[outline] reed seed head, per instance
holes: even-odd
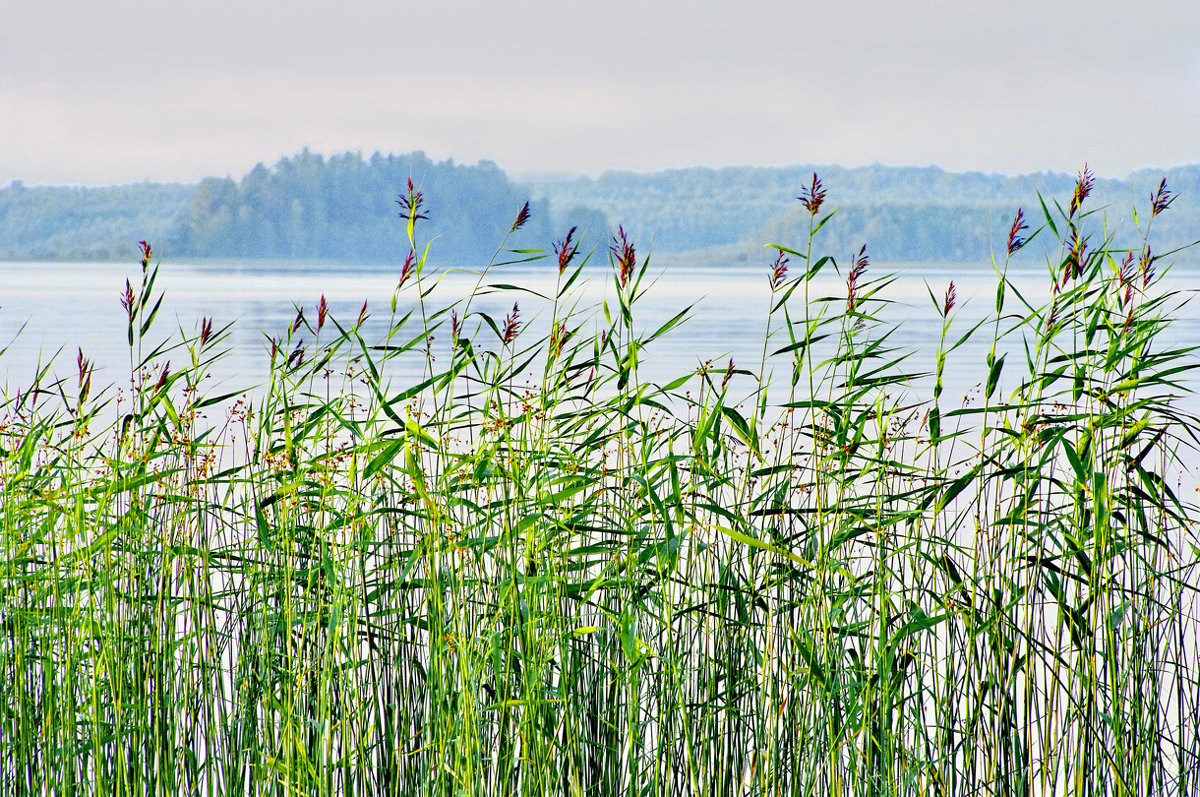
[[[628,282],[636,265],[636,255],[633,243],[628,238],[622,226],[618,226],[618,233],[613,237],[613,244],[610,248],[618,267],[618,273],[620,284],[623,288]]]
[[[413,274],[415,267],[415,252],[411,248],[402,267],[401,275],[399,279],[398,288],[402,287]]]
[[[399,217],[413,224],[417,220],[429,218],[427,214],[421,212],[423,201],[422,191],[415,190],[411,177],[407,180],[407,193],[399,196],[397,202],[403,209]]]
[[[1153,264],[1157,258],[1152,253],[1150,245],[1147,243],[1139,258],[1139,268],[1142,278],[1142,288],[1147,287],[1154,278],[1154,269]]]
[[[317,331],[320,332],[326,320],[328,311],[326,299],[324,295],[322,294],[319,301],[318,308],[318,314]]]
[[[147,268],[152,257],[152,249],[150,244],[147,241],[143,240],[139,241],[139,245],[141,256],[140,264],[144,272]]]
[[[1094,175],[1090,170],[1085,163],[1083,170],[1079,173],[1073,195],[1071,200],[1068,217],[1073,218],[1082,205],[1084,201],[1090,194],[1094,186]]]
[[[518,303],[514,302],[512,311],[506,316],[502,333],[502,343],[508,344],[514,341],[520,332],[519,310]]]
[[[1129,250],[1117,268],[1118,288],[1118,298],[1121,305],[1131,306],[1133,296],[1135,271],[1134,256],[1133,252]]]
[[[1151,194],[1151,218],[1166,210],[1175,198],[1167,187],[1164,176],[1157,190]]]
[[[811,184],[802,188],[801,193],[797,198],[809,212],[810,216],[814,216],[818,213],[821,206],[826,197],[826,191],[821,181],[814,171]]]
[[[127,277],[125,289],[121,296],[121,305],[126,310],[129,320],[132,321],[134,313],[135,296],[130,283]]]
[[[565,320],[556,320],[553,325],[549,344],[551,356],[554,358],[561,356],[562,349],[565,343],[574,335],[574,331],[567,328]]]
[[[869,260],[866,254],[866,245],[864,244],[857,255],[852,260],[852,266],[847,278],[847,289],[848,293],[847,306],[847,312],[854,312],[858,299],[858,292],[862,278],[868,270]]]
[[[531,214],[528,200],[526,201],[520,210],[509,232],[518,230],[526,224],[530,218]]]
[[[558,258],[558,269],[560,274],[567,268],[577,251],[578,247],[578,243],[573,243],[572,239],[578,227],[573,226],[563,240],[555,244],[554,251]]]
[[[785,255],[783,251],[779,251],[776,259],[771,267],[772,271],[769,280],[770,287],[773,293],[786,281],[789,259]]]
[[[1081,276],[1093,254],[1089,252],[1086,239],[1080,236],[1076,227],[1072,224],[1068,240],[1068,250],[1063,265],[1063,271],[1061,279],[1061,283],[1064,287],[1069,280]]]
[[[303,345],[303,340],[301,339],[289,356],[287,362],[287,367],[298,367],[303,363],[305,351]]]
[[[946,291],[942,311],[943,318],[948,316],[955,306],[956,302],[956,287],[953,281],[951,281]]]
[[[1019,207],[1011,227],[1008,235],[1007,250],[1008,255],[1011,256],[1025,244],[1026,240],[1020,235],[1029,228],[1024,216],[1022,208]]]

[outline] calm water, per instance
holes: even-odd
[[[396,269],[284,265],[193,264],[167,262],[161,268],[158,285],[167,295],[150,337],[155,342],[197,332],[202,315],[214,317],[216,326],[235,321],[228,343],[231,351],[216,375],[229,390],[251,388],[266,378],[270,335],[283,336],[300,306],[315,323],[317,300],[324,293],[333,315],[349,325],[366,299],[371,317],[365,337],[377,339],[385,332],[396,276]],[[73,380],[77,346],[97,365],[100,385],[126,382],[129,365],[124,312],[118,301],[126,279],[140,280],[137,264],[2,263],[0,269],[5,287],[0,299],[0,346],[9,343],[9,350],[0,360],[0,379],[12,388],[27,385],[39,361],[54,357],[52,373]],[[657,277],[637,306],[638,325],[650,331],[691,303],[695,305],[689,322],[653,343],[643,359],[643,377],[663,381],[691,372],[707,359],[722,367],[732,358],[738,367],[756,371],[761,357],[768,302],[767,269],[673,267],[651,270]],[[951,279],[957,286],[959,310],[950,337],[956,339],[993,308],[996,278],[988,265],[874,264],[869,276],[894,273],[897,279],[880,294],[892,302],[880,314],[899,327],[892,340],[912,353],[904,369],[913,372],[931,371],[941,323],[928,291],[940,299]],[[962,396],[985,377],[984,359],[990,340],[990,328],[950,355],[945,397]],[[545,333],[550,303],[528,292],[496,291],[471,305],[500,322],[516,300],[529,333]],[[554,267],[545,264],[492,270],[484,282],[515,284],[549,297],[554,291]],[[581,310],[602,318],[604,299],[613,300],[612,276],[598,267],[578,297]],[[448,303],[469,294],[478,276],[461,272],[445,274],[431,295],[431,304]],[[1183,306],[1169,336],[1172,341],[1200,341],[1200,305]],[[1049,282],[1043,267],[1009,274],[1029,300],[1045,300]],[[419,378],[422,364],[419,351],[403,356],[394,374],[397,382]],[[813,295],[845,296],[845,283],[833,272],[813,286]],[[1163,279],[1163,290],[1189,291],[1192,281],[1181,270]],[[401,295],[400,314],[416,294],[411,283]],[[177,371],[185,359],[182,351],[165,354]],[[447,330],[433,346],[441,352],[450,335]],[[772,349],[787,345],[782,333],[772,340]],[[786,380],[787,362],[782,361],[778,380]],[[1005,310],[1020,309],[1013,296]],[[798,312],[802,306],[798,295],[792,306]],[[1009,373],[1019,370],[1013,356]]]

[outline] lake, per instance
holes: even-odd
[[[249,263],[179,263],[163,262],[157,287],[167,295],[149,338],[154,341],[198,332],[201,317],[212,316],[217,327],[233,321],[228,354],[217,373],[222,391],[251,388],[265,380],[271,336],[283,336],[301,306],[314,324],[319,296],[325,295],[331,313],[344,324],[353,324],[365,299],[370,316],[365,337],[378,340],[386,329],[398,268]],[[136,291],[141,273],[136,263],[0,263],[5,290],[0,301],[0,345],[10,344],[0,363],[0,379],[12,389],[28,385],[39,359],[55,358],[51,373],[74,380],[77,346],[97,365],[96,386],[126,383],[129,371],[125,315],[119,299],[128,276]],[[694,305],[691,320],[652,344],[642,360],[642,378],[663,382],[692,371],[708,359],[723,370],[731,357],[739,368],[758,371],[769,300],[767,256],[761,269],[693,267],[677,254],[647,272],[652,282],[636,309],[637,327],[650,331],[688,305]],[[905,371],[931,371],[942,322],[928,294],[931,290],[939,303],[952,280],[959,296],[950,337],[953,341],[993,309],[996,277],[989,264],[872,264],[868,277],[895,274],[895,281],[880,294],[891,302],[879,312],[889,325],[898,325],[894,343],[912,352]],[[944,400],[957,401],[986,376],[985,359],[991,337],[990,326],[949,356]],[[471,306],[500,322],[516,300],[529,334],[547,331],[550,304],[531,293],[506,291],[481,297]],[[547,297],[553,295],[556,269],[549,262],[492,269],[483,284],[514,284]],[[606,267],[587,266],[578,295],[581,311],[602,318],[604,300],[613,301],[613,279]],[[429,294],[431,305],[445,304],[468,295],[478,278],[475,273],[447,272]],[[1011,271],[1010,279],[1029,300],[1041,302],[1048,297],[1049,279],[1044,266]],[[1200,341],[1200,305],[1184,304],[1163,343]],[[813,294],[845,298],[845,278],[828,269],[813,283]],[[393,375],[398,382],[419,380],[423,363],[419,351],[402,356]],[[1189,294],[1194,280],[1182,269],[1164,276],[1159,288]],[[411,281],[400,295],[399,312],[404,313],[417,296]],[[776,384],[786,384],[788,364],[782,357]],[[434,343],[435,354],[448,346],[448,329]],[[771,342],[772,350],[788,344],[782,331]],[[1021,305],[1011,294],[1005,311],[1017,312]],[[173,371],[182,365],[182,351],[165,356],[176,361]],[[803,307],[798,293],[790,305],[796,313]],[[740,383],[748,395],[753,381],[743,377]],[[1009,364],[1010,375],[1019,371],[1015,356]],[[1186,406],[1200,409],[1193,399]]]

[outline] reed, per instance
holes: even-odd
[[[253,392],[208,393],[205,377],[224,354],[229,327],[159,340],[154,322],[162,297],[149,244],[123,296],[131,361],[127,384],[101,390],[81,349],[71,381],[40,370],[22,390],[6,390],[0,428],[0,792],[16,795],[606,795],[1153,794],[1195,792],[1200,762],[1196,511],[1179,462],[1200,426],[1179,404],[1195,364],[1192,347],[1162,344],[1179,296],[1162,291],[1149,228],[1172,198],[1164,182],[1141,219],[1142,249],[1116,251],[1097,211],[1085,211],[1092,178],[1085,168],[1067,208],[1039,197],[1040,227],[1018,210],[996,269],[995,309],[986,322],[960,330],[955,285],[930,296],[943,328],[936,352],[909,352],[881,314],[892,277],[874,278],[865,246],[846,264],[818,253],[827,190],[816,176],[799,198],[811,220],[808,238],[795,248],[772,244],[761,361],[751,368],[710,365],[662,385],[643,378],[638,365],[655,340],[686,321],[690,307],[648,333],[636,313],[654,275],[623,228],[608,251],[584,249],[574,228],[548,253],[499,248],[470,296],[439,306],[421,232],[423,197],[410,183],[400,202],[410,248],[381,338],[366,336],[367,305],[355,319],[337,319],[324,303],[270,338],[271,370]],[[559,274],[546,334],[524,323],[522,288],[489,282],[492,269],[546,257]],[[1032,303],[1007,278],[1008,261],[1035,236],[1048,240],[1049,302]],[[980,390],[965,404],[942,395],[948,368],[979,368]],[[579,290],[608,257],[610,287],[600,309],[583,308]],[[959,348],[971,336],[991,336],[985,363],[959,362]],[[515,302],[503,320],[477,309],[476,298],[500,292]],[[843,295],[820,295],[815,279],[830,269],[846,275]],[[409,385],[392,377],[400,360],[424,362],[424,377]],[[451,340],[449,357],[435,355],[434,337]]]

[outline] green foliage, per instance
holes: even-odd
[[[1180,448],[1200,427],[1177,403],[1194,351],[1162,342],[1177,297],[1160,291],[1145,239],[1129,254],[1113,247],[1086,212],[1047,201],[1042,237],[1063,232],[1046,271],[1055,286],[1046,305],[1026,304],[997,261],[997,315],[968,331],[955,327],[953,286],[933,299],[943,327],[936,353],[907,352],[878,316],[891,280],[870,274],[865,249],[843,267],[846,291],[819,296],[813,278],[837,263],[813,250],[835,216],[811,207],[804,237],[771,263],[761,362],[702,368],[662,386],[642,379],[638,360],[687,316],[686,310],[648,335],[637,322],[649,266],[622,232],[610,253],[611,281],[602,318],[578,309],[589,241],[545,263],[559,275],[544,336],[523,325],[519,304],[501,321],[472,308],[484,292],[528,293],[486,283],[447,307],[431,302],[436,270],[415,253],[380,341],[364,339],[363,317],[338,320],[320,309],[274,334],[267,382],[244,395],[207,395],[204,385],[228,334],[202,319],[196,335],[163,343],[152,337],[161,295],[148,246],[127,291],[130,379],[118,392],[92,392],[91,366],[80,351],[77,379],[7,391],[0,428],[0,784],[4,794],[758,795],[1195,792],[1200,762],[1196,505],[1178,485]],[[409,247],[422,254],[437,204],[412,184],[404,195]],[[939,389],[945,368],[978,368],[985,393],[956,406]],[[993,341],[986,363],[959,363],[962,341],[982,333]],[[390,374],[413,357],[425,368],[419,383],[398,383]],[[436,358],[426,344],[432,334],[451,340],[451,355]],[[513,222],[503,222],[498,258],[531,256],[507,249]]]

